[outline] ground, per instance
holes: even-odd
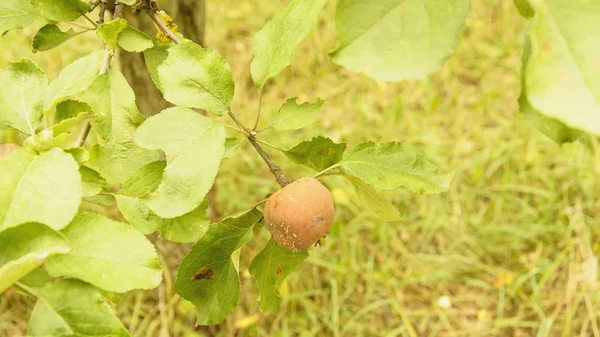
[[[318,122],[307,130],[283,133],[267,132],[260,137],[280,148],[289,148],[318,134],[353,145],[362,141],[401,141],[414,144],[431,156],[442,172],[456,172],[449,193],[420,196],[401,189],[387,193],[406,217],[402,222],[382,223],[364,210],[347,184],[336,176],[323,179],[334,194],[337,216],[333,230],[321,246],[312,250],[310,259],[282,285],[284,301],[279,314],[261,313],[256,304],[257,290],[247,271],[248,263],[269,237],[264,227],[241,253],[242,294],[237,311],[218,327],[193,329],[194,310],[173,293],[173,280],[168,278],[156,291],[127,293],[118,303],[117,312],[134,336],[575,336],[600,336],[598,274],[599,232],[600,148],[598,139],[586,135],[575,143],[558,146],[532,128],[518,112],[517,100],[520,88],[521,31],[526,25],[510,1],[473,1],[467,25],[456,51],[440,69],[424,79],[393,83],[378,82],[333,65],[326,54],[334,48],[333,2],[328,3],[314,32],[300,45],[292,65],[267,85],[263,101],[264,123],[287,97],[296,96],[302,101],[327,100]],[[252,36],[277,9],[280,1],[208,1],[207,45],[218,50],[230,62],[236,85],[234,110],[248,125],[253,121],[258,101],[249,70]],[[278,187],[256,152],[246,143],[237,156],[224,160],[217,180],[219,206],[225,215],[248,207]],[[52,77],[75,57],[100,46],[91,32],[53,51],[31,54],[29,44],[35,29],[7,33],[0,41],[0,66],[27,56],[34,59]],[[0,297],[0,336],[18,336],[24,333],[32,302],[12,292]],[[162,260],[173,272],[181,255],[177,247],[158,240]],[[272,156],[293,179],[312,174],[307,170],[293,166],[273,149]]]

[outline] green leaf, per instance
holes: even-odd
[[[90,197],[99,194],[106,185],[106,181],[96,171],[84,166],[82,166],[78,169],[82,179],[82,197]]]
[[[53,21],[65,21],[67,22],[75,20],[87,12],[90,7],[88,3],[80,0],[29,0],[34,7],[46,18]]]
[[[7,31],[13,29],[24,28],[28,26],[41,16],[39,12],[31,5],[29,1],[17,0],[3,0],[0,4],[0,37]]]
[[[47,79],[45,75],[32,61],[26,59],[11,64],[7,71],[0,74],[0,81],[3,85],[0,95],[0,124],[7,124],[16,129],[28,134],[34,134],[36,129],[41,125],[42,117],[42,109],[43,105],[42,98],[47,85]]]
[[[271,125],[278,130],[291,130],[303,128],[315,122],[320,111],[325,101],[319,99],[314,103],[309,103],[307,102],[300,105],[296,103],[297,98],[290,98],[282,105],[277,114],[273,118]]]
[[[259,221],[262,215],[258,210],[254,209],[236,218],[229,218],[220,223],[210,225],[208,231],[192,248],[190,252],[180,263],[175,284],[175,292],[195,305],[197,318],[196,325],[205,325],[216,324],[220,322],[236,308],[240,292],[240,283],[239,276],[231,257],[234,251],[240,248],[252,238],[252,225]]]
[[[309,141],[304,141],[284,153],[293,163],[306,166],[318,171],[323,170],[341,161],[347,144],[343,143],[338,144],[328,138],[319,136],[313,138]]]
[[[19,283],[23,284],[29,287],[41,287],[53,279],[47,274],[43,265],[35,269],[19,280]]]
[[[115,195],[120,210],[123,215],[137,230],[146,235],[154,232],[159,231],[162,237],[175,242],[195,242],[205,234],[209,226],[210,220],[206,212],[208,204],[205,200],[197,209],[178,217],[167,219],[159,217],[146,206],[144,199],[140,199],[123,195]]]
[[[190,41],[185,41],[168,49],[168,56],[157,69],[158,77],[160,85],[158,86],[162,91],[165,99],[173,104],[184,107],[200,108],[219,115],[229,111],[234,92],[234,84],[229,65],[217,51],[199,46]]]
[[[360,200],[378,217],[383,220],[389,221],[400,220],[401,218],[397,209],[386,197],[358,178],[350,176],[345,176],[352,184],[354,186]]]
[[[140,233],[126,223],[118,222],[94,213],[85,213],[76,216],[69,226],[62,231],[71,244],[71,251],[67,254],[50,257],[46,263],[46,267],[50,275],[54,277],[68,277],[77,278],[90,283],[99,288],[116,292],[124,292],[134,289],[148,289],[156,287],[161,281],[162,272],[153,245]]]
[[[128,26],[118,34],[117,41],[118,45],[125,50],[129,52],[141,52],[145,50],[153,47],[153,42],[151,38],[147,35],[129,26]]]
[[[226,138],[225,143],[225,148],[223,156],[223,158],[227,158],[232,157],[236,154],[240,147],[244,139],[245,138],[239,138],[241,139],[235,138]]]
[[[65,152],[71,155],[79,165],[83,164],[83,163],[88,161],[89,157],[88,150],[82,147],[73,147],[75,148],[64,149],[64,153]]]
[[[89,114],[82,112],[77,115],[77,116],[65,119],[53,125],[48,130],[51,131],[53,136],[57,136],[64,133],[68,133],[71,129],[79,124],[89,116]]]
[[[151,117],[140,126],[135,136],[136,143],[145,148],[163,150],[166,154],[168,164],[164,172],[163,179],[156,192],[147,197],[147,205],[154,212],[163,218],[173,218],[189,212],[198,207],[213,184],[224,151],[225,133],[223,125],[190,109],[179,107],[173,107],[164,110],[157,115]]]
[[[0,293],[2,293],[15,282],[43,264],[50,255],[67,253],[70,249],[65,240],[56,232],[44,225],[37,223],[28,223],[17,227],[8,229],[0,233]]]
[[[71,139],[71,128],[81,123],[88,115],[82,112],[79,116],[62,120],[60,123],[52,125],[49,129],[45,129],[40,132],[25,139],[23,143],[24,146],[37,152],[44,152],[50,150],[51,148],[64,146]]]
[[[145,120],[136,107],[134,93],[124,77],[118,70],[111,69],[106,73],[98,76],[85,93],[83,99],[91,108],[95,117],[90,122],[94,131],[109,142],[105,145],[94,144],[89,151],[90,156],[88,165],[97,171],[111,184],[120,184],[126,181],[130,176],[149,163],[159,160],[160,152],[140,148],[132,141],[137,127]]]
[[[335,22],[339,48],[331,55],[334,62],[356,72],[361,72],[378,80],[393,81],[415,78],[421,78],[437,69],[452,52],[457,44],[465,23],[469,8],[469,0],[384,0],[375,2],[359,0],[340,0],[337,5]]]
[[[546,116],[533,108],[527,99],[526,87],[524,83],[524,77],[522,77],[522,87],[518,102],[520,110],[524,117],[531,125],[558,144],[562,144],[568,142],[572,142],[578,139],[583,133],[581,130],[574,129],[569,127],[557,119]],[[522,72],[524,72],[528,64],[531,51],[531,43],[527,38],[526,40],[523,53]]]
[[[85,197],[83,200],[87,202],[96,204],[104,206],[112,207],[116,206],[116,201],[115,197],[111,194],[106,194],[101,193],[89,197]]]
[[[131,139],[137,128],[145,119],[143,115],[139,112],[135,104],[135,95],[124,76],[118,70],[112,69],[102,75],[98,75],[81,98],[90,106],[95,118],[90,121],[94,131],[106,141],[117,140]]]
[[[81,199],[81,184],[78,166],[73,157],[65,153],[60,149],[56,148],[39,155],[23,150],[13,151],[9,156],[0,160],[0,185],[2,189],[0,196],[0,231],[28,222],[39,222],[45,224],[54,229],[58,230],[66,226],[76,213]]]
[[[131,196],[141,198],[154,191],[158,188],[163,177],[164,171],[166,167],[166,161],[156,161],[145,166],[140,169],[129,178],[123,185],[119,193],[127,196]]]
[[[97,29],[97,35],[102,38],[105,42],[109,49],[113,50],[117,43],[118,36],[127,26],[127,21],[122,18],[118,18],[118,19],[108,22],[101,24]]]
[[[56,147],[60,147],[64,145],[68,140],[70,134],[61,134],[56,137],[54,137],[51,130],[42,130],[41,132],[31,136],[24,140],[23,145],[27,148],[31,149],[37,152],[43,152],[47,151],[52,148]]]
[[[49,50],[56,47],[66,41],[79,34],[72,29],[70,29],[64,32],[60,30],[58,26],[54,24],[48,24],[39,29],[33,40],[33,48],[34,52],[38,51],[42,51]]]
[[[344,173],[357,177],[375,188],[384,190],[403,186],[414,192],[424,194],[445,192],[453,175],[438,176],[436,166],[426,158],[424,154],[407,144],[398,142],[390,142],[379,144],[372,142],[360,143],[350,151],[339,164]]]
[[[111,307],[106,303],[97,289],[86,283],[71,279],[61,279],[47,284],[39,288],[33,288],[32,291],[38,299],[31,315],[28,326],[28,336],[100,336],[123,337],[131,336],[116,316]]]
[[[84,91],[93,83],[104,60],[104,53],[101,51],[97,51],[78,59],[65,67],[54,81],[52,81],[45,93],[44,98],[44,110],[47,111],[51,109],[55,103],[62,99],[79,93]]]
[[[262,311],[273,312],[278,312],[282,300],[278,289],[287,276],[299,266],[308,256],[308,252],[304,251],[300,252],[292,252],[283,248],[271,239],[263,249],[252,261],[249,267],[249,272],[256,280],[260,297],[257,303]]]
[[[540,3],[532,20],[528,36],[531,42],[531,54],[523,73],[527,100],[533,109],[549,117],[557,119],[570,127],[600,135],[600,68],[597,63],[600,58],[599,38],[593,33],[600,30],[600,3],[596,1],[578,0],[548,0]]]
[[[528,19],[532,18],[535,14],[535,12],[529,1],[530,0],[514,0],[514,4],[517,9],[521,15],[522,16],[527,19]]]
[[[71,118],[76,117],[83,112],[91,112],[91,108],[85,103],[75,100],[68,99],[57,104],[56,107],[56,111],[54,117],[54,123],[59,123],[64,120]]]
[[[151,78],[162,93],[164,90],[160,83],[158,72],[158,68],[167,58],[169,54],[168,50],[174,44],[168,43],[163,43],[154,38],[153,41],[154,46],[152,48],[144,50],[144,55],[146,66]]]
[[[275,16],[274,18],[265,24],[265,25],[254,37],[252,45],[252,51],[253,59],[251,65],[251,73],[255,84],[260,91],[268,79],[277,75],[286,67],[290,65],[295,51],[300,42],[304,40],[311,31],[326,0],[290,0]]]
[[[87,165],[99,172],[110,184],[120,184],[127,180],[130,176],[149,163],[159,160],[160,156],[158,152],[140,148],[133,141],[125,141],[119,142],[111,142],[104,146],[95,143],[89,150],[89,158]]]

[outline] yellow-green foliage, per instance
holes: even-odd
[[[560,147],[529,126],[518,112],[517,100],[520,88],[521,32],[526,23],[510,1],[473,1],[467,25],[456,52],[442,68],[421,82],[381,83],[338,67],[328,60],[327,51],[334,49],[333,2],[327,4],[314,32],[300,45],[291,66],[264,87],[263,110],[265,124],[287,97],[298,96],[300,102],[323,98],[326,103],[315,127],[300,131],[281,132],[265,131],[263,139],[284,149],[320,134],[354,145],[361,141],[405,141],[422,147],[443,171],[456,171],[449,193],[424,197],[401,190],[388,194],[407,219],[387,224],[364,212],[347,183],[339,177],[327,177],[324,181],[332,190],[338,211],[335,225],[321,248],[312,250],[310,259],[283,284],[284,301],[280,314],[261,314],[256,303],[255,285],[247,270],[248,262],[268,240],[266,229],[241,252],[242,295],[237,312],[216,328],[193,330],[194,313],[185,302],[178,302],[169,280],[155,292],[126,294],[116,310],[135,336],[195,336],[548,336],[599,335],[597,257],[600,249],[599,146],[597,138],[586,136],[576,142]],[[258,98],[250,73],[252,36],[279,7],[280,1],[223,1],[208,1],[207,45],[217,49],[231,65],[236,87],[233,109],[249,126],[254,121]],[[219,208],[227,215],[252,205],[277,189],[275,182],[258,155],[246,142],[236,156],[224,160],[217,180]],[[73,39],[55,50],[32,55],[28,47],[35,29],[10,32],[0,39],[0,65],[30,56],[52,77],[75,57],[102,46],[91,32]],[[24,331],[31,302],[11,292],[0,297],[0,336],[17,336]],[[290,164],[285,157],[271,150],[274,158],[293,179],[308,174],[308,170]],[[174,246],[161,243],[172,273],[183,253],[177,256]]]

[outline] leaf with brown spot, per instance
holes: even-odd
[[[286,277],[302,263],[308,256],[307,251],[293,252],[279,246],[272,238],[263,249],[252,261],[249,267],[250,274],[256,279],[260,297],[257,303],[262,311],[274,312],[278,310],[282,300],[279,292],[279,288]]]
[[[207,267],[203,267],[198,270],[198,272],[192,277],[192,281],[196,281],[205,279],[209,280],[212,279],[215,273],[214,272],[211,268]]]

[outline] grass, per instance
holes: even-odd
[[[265,131],[261,138],[284,149],[321,134],[353,145],[364,140],[411,142],[427,152],[444,173],[454,169],[456,175],[448,194],[421,196],[399,189],[388,195],[407,217],[404,221],[384,223],[365,212],[346,183],[338,177],[324,177],[324,181],[331,189],[336,200],[337,220],[323,247],[311,250],[311,257],[282,287],[284,302],[278,314],[261,313],[255,303],[258,294],[246,266],[268,238],[264,228],[241,253],[242,296],[237,311],[218,327],[193,329],[194,309],[173,294],[171,278],[155,291],[126,293],[117,305],[117,312],[134,336],[593,336],[600,336],[598,276],[600,188],[600,148],[597,138],[586,136],[574,143],[558,146],[530,127],[518,112],[521,43],[519,34],[526,24],[509,1],[473,1],[465,32],[455,53],[440,69],[423,80],[394,83],[378,82],[335,66],[327,59],[327,51],[334,47],[333,3],[328,3],[315,32],[299,47],[292,66],[268,84],[263,98],[263,126],[287,97],[296,96],[302,101],[324,98],[327,102],[317,125],[304,131],[282,133]],[[279,6],[262,1],[223,1],[208,1],[207,44],[216,49],[230,62],[236,84],[234,110],[248,126],[254,121],[258,96],[249,75],[252,36]],[[225,214],[233,213],[258,201],[277,186],[257,154],[246,143],[237,157],[224,160],[218,179],[219,203]],[[12,292],[0,297],[0,336],[18,336],[24,333],[32,301]],[[90,33],[64,45],[65,53],[52,51],[33,55],[52,76],[74,57],[97,46]],[[26,34],[12,32],[0,39],[0,64],[29,55],[27,44],[35,30],[25,30]],[[162,259],[173,272],[183,251],[158,240]],[[307,170],[292,166],[284,157],[272,151],[273,157],[292,178],[312,174]]]

